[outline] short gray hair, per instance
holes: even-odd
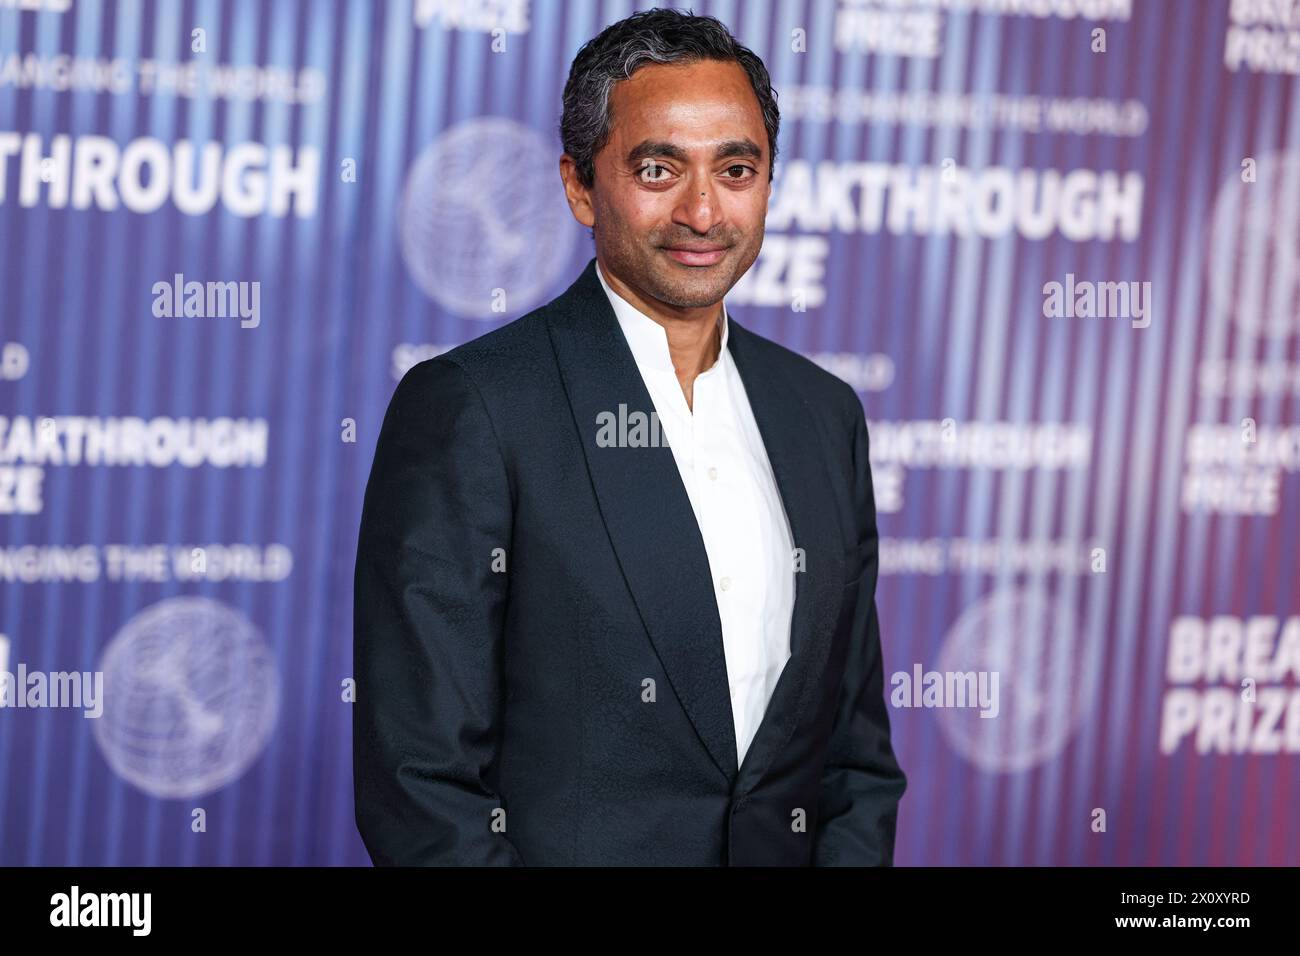
[[[693,15],[690,11],[658,8],[639,12],[613,24],[582,46],[575,57],[564,90],[560,134],[565,152],[575,160],[578,179],[588,189],[594,184],[594,157],[608,141],[610,133],[610,96],[615,83],[628,78],[639,68],[649,63],[671,63],[707,60],[736,62],[745,70],[760,106],[768,138],[770,158],[769,180],[776,161],[779,112],[767,69],[760,58],[731,35],[726,26],[714,17]]]

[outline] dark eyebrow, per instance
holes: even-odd
[[[627,155],[628,164],[634,166],[646,159],[657,157],[663,157],[683,162],[689,160],[686,151],[679,146],[667,141],[645,140],[633,148]],[[751,140],[746,139],[730,140],[720,143],[715,151],[715,159],[738,157],[750,158],[756,161],[761,160],[763,154],[761,148]]]

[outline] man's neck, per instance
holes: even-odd
[[[682,389],[688,408],[693,411],[693,382],[698,375],[714,365],[720,355],[721,333],[717,320],[704,329],[692,328],[678,330],[678,341],[674,341],[673,328],[667,327],[667,333],[670,353],[677,378]]]
[[[673,367],[689,408],[693,408],[693,382],[698,375],[714,365],[720,355],[722,304],[718,303],[695,308],[681,308],[643,297],[600,264],[601,272],[611,289],[635,308],[664,328]]]

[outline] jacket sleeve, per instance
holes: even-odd
[[[892,866],[898,805],[907,785],[891,747],[889,719],[885,704],[882,657],[878,622],[874,598],[878,571],[878,541],[873,490],[868,458],[868,433],[860,401],[853,395],[853,426],[854,512],[857,523],[858,554],[862,567],[853,615],[850,641],[821,788],[812,864],[819,866]]]
[[[494,549],[508,549],[512,527],[511,490],[493,427],[476,386],[456,363],[440,357],[416,365],[401,379],[384,417],[364,498],[354,579],[354,652],[353,757],[356,824],[375,865],[523,865],[519,851],[493,822],[504,817],[504,797],[494,789],[501,730],[503,636],[508,576],[494,570]]]

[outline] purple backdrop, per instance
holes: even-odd
[[[1300,864],[1300,602],[1296,550],[1300,505],[1300,7],[1222,0],[736,0],[699,3],[767,61],[782,105],[781,153],[762,257],[727,300],[739,321],[812,357],[857,388],[869,418],[882,547],[878,595],[896,749],[911,782],[900,811],[897,864]],[[412,364],[511,320],[564,290],[592,254],[590,241],[564,208],[556,166],[559,92],[576,48],[634,4],[537,0],[6,1],[0,15],[0,668],[12,675],[0,718],[0,862],[71,864],[366,864],[353,821],[350,754],[351,580],[360,503],[380,419],[398,377]],[[903,679],[972,672],[1000,675],[989,706],[929,706]]]

